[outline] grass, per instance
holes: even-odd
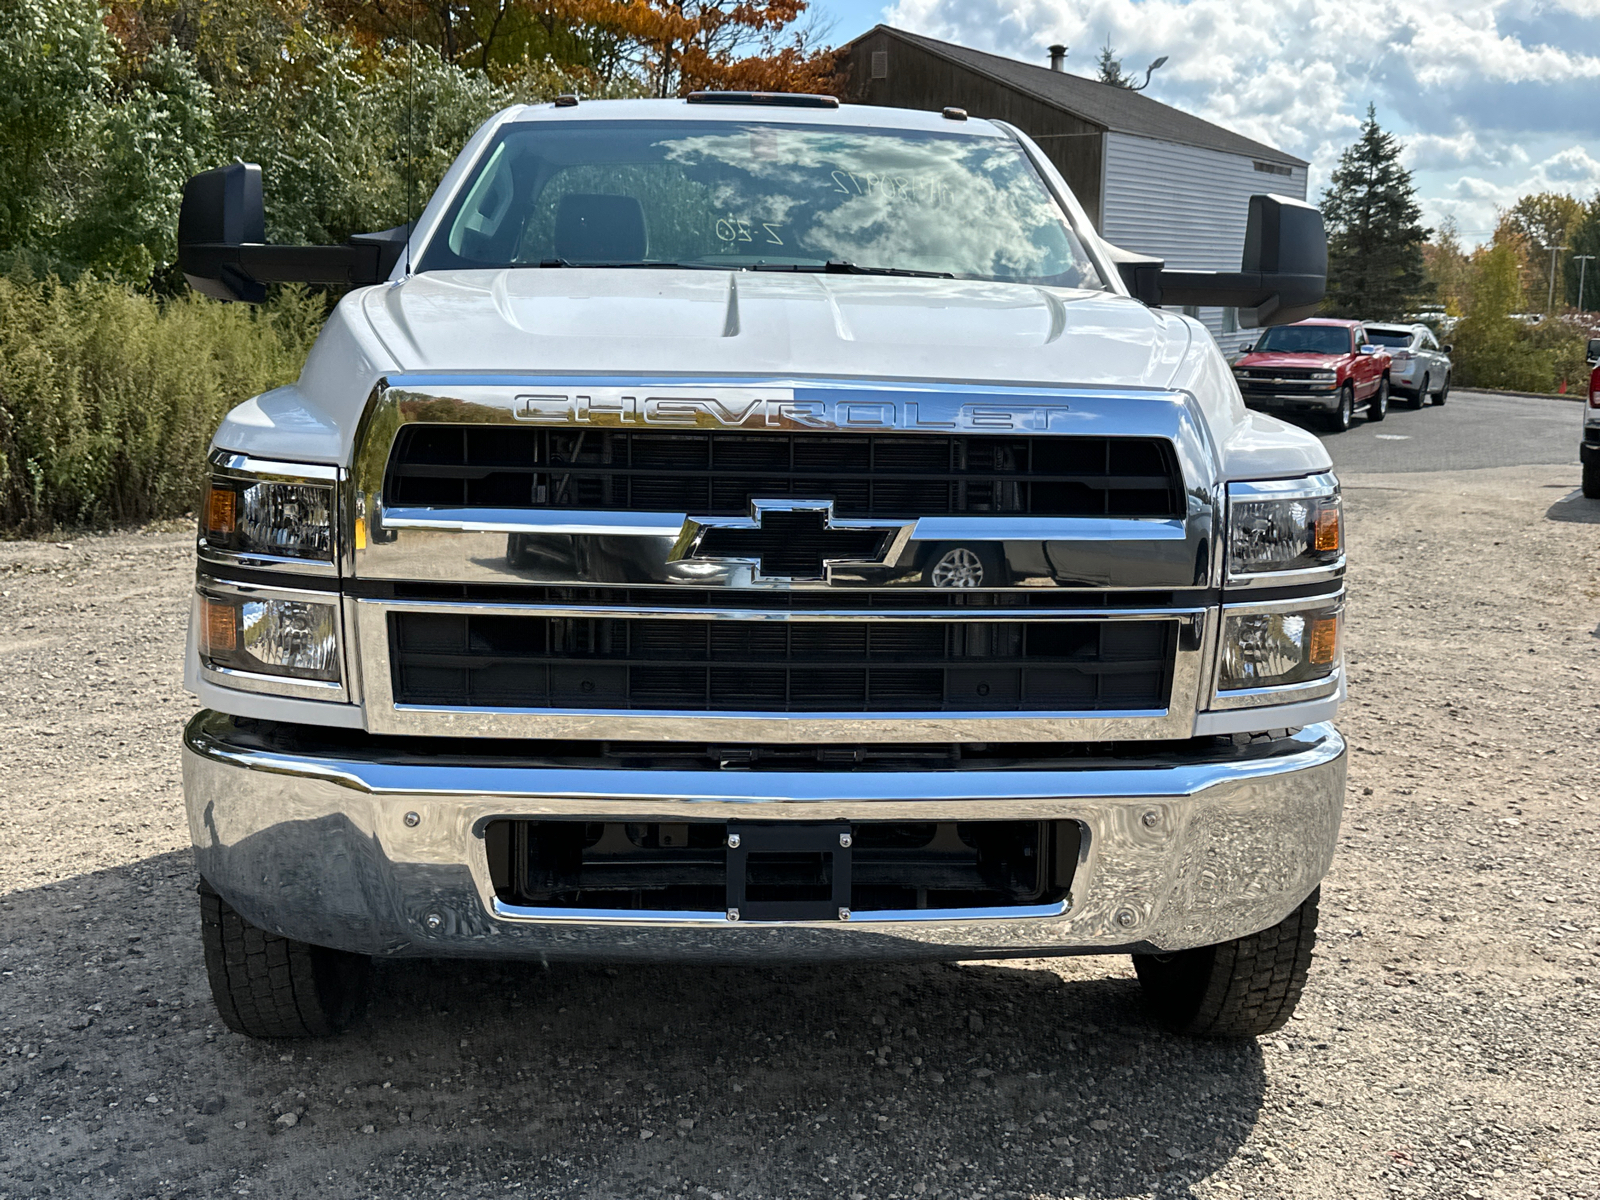
[[[288,288],[260,309],[220,303],[195,296],[163,300],[90,277],[73,282],[0,278],[0,531],[11,536],[45,535],[60,529],[113,526],[177,516],[195,508],[209,439],[227,410],[252,395],[295,379],[325,315],[321,298]]]

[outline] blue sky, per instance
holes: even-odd
[[[1048,43],[1069,45],[1068,69],[1087,75],[1108,34],[1128,69],[1168,55],[1149,90],[1150,95],[1312,161],[1312,195],[1319,194],[1341,149],[1352,141],[1368,102],[1376,103],[1380,124],[1402,137],[1429,225],[1453,215],[1467,243],[1485,240],[1498,210],[1528,191],[1559,190],[1587,199],[1600,190],[1600,0],[1453,0],[1448,4],[1385,0],[898,0],[889,5],[855,0],[812,0],[816,16],[832,22],[832,41],[846,41],[879,21],[1043,65]]]

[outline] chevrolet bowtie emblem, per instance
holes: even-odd
[[[755,563],[757,577],[771,579],[824,580],[829,564],[883,565],[909,531],[909,525],[901,522],[841,521],[833,517],[831,501],[754,500],[749,518],[692,518],[685,559]]]

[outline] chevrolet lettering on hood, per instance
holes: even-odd
[[[581,393],[527,394],[515,396],[513,413],[519,420],[553,424],[586,424],[605,427],[684,426],[688,427],[948,430],[977,429],[1046,432],[1068,415],[1068,404],[1018,405],[999,403],[966,403],[932,406],[926,400],[801,398],[792,390],[654,390],[648,393],[626,388],[595,388]]]

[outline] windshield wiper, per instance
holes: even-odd
[[[624,268],[657,269],[725,269],[714,264],[665,261],[622,261],[574,262],[560,258],[545,258],[536,263],[521,265],[534,266],[540,268],[599,268],[603,269]]]
[[[865,267],[846,260],[833,259],[821,264],[754,264],[749,268],[756,271],[778,271],[834,273],[862,275],[937,278],[954,279],[954,273],[886,267]]]

